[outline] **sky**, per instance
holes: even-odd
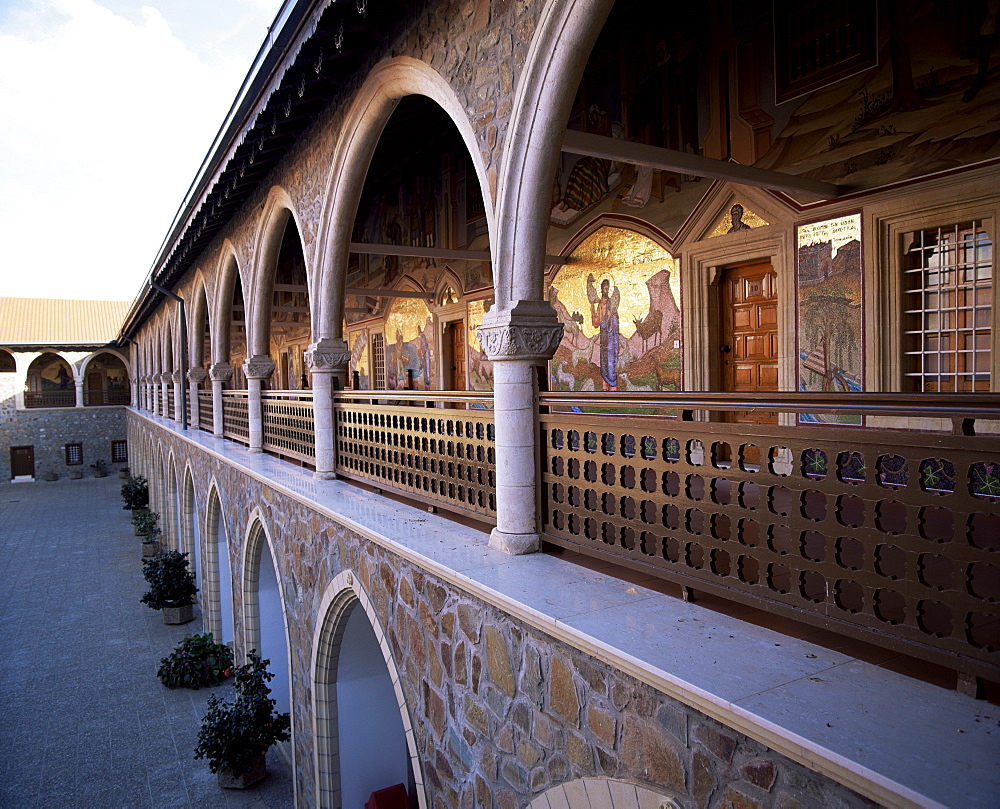
[[[147,4],[122,0],[0,0],[0,296],[124,300],[135,299],[180,205],[280,7],[282,0],[154,0]]]

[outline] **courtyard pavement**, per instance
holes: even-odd
[[[119,499],[119,478],[87,479],[0,485],[0,808],[17,809],[24,807],[163,809],[170,807],[244,807],[275,809],[293,806],[291,765],[275,747],[268,754],[268,778],[247,791],[220,790],[204,759],[193,758],[200,720],[210,694],[231,695],[231,685],[196,690],[164,688],[155,675],[159,663],[186,634],[203,631],[199,611],[193,624],[165,626],[159,613],[138,602],[146,587],[141,571],[141,548]]]

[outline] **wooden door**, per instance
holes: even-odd
[[[12,478],[21,477],[34,477],[34,463],[33,446],[21,446],[19,447],[11,447],[10,453],[11,469]]]
[[[778,351],[776,274],[768,261],[724,269],[722,296],[720,355],[723,391],[753,393],[778,390]],[[777,417],[775,412],[732,412],[727,420],[745,423],[777,423]]]
[[[447,345],[448,379],[448,389],[455,391],[463,391],[467,389],[465,326],[464,320],[448,322],[445,337]]]

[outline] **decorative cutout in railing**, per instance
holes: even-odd
[[[495,458],[493,412],[482,407],[492,401],[492,394],[476,395],[442,392],[365,391],[335,394],[335,422],[338,476],[363,480],[377,487],[414,497],[424,502],[440,504],[450,510],[473,515],[482,520],[495,523]],[[451,404],[452,408],[433,407],[435,403]]]
[[[197,417],[193,422],[203,431],[212,432],[214,428],[213,419],[213,395],[211,390],[199,390],[197,401],[198,406]]]
[[[228,390],[223,392],[223,436],[247,444],[249,443],[249,427],[248,396],[247,391]]]
[[[315,462],[313,401],[311,391],[269,391],[262,394],[263,436],[263,448],[280,456],[291,458],[308,463]]]
[[[997,679],[1000,665],[1000,437],[820,426],[744,424],[560,412],[542,415],[544,539],[559,545],[647,570],[688,587],[787,614],[843,634],[870,640],[971,674]],[[723,396],[692,393],[712,400],[669,402],[680,409],[726,410]],[[896,397],[898,415],[947,415],[947,409],[931,413],[917,401]],[[998,410],[963,407],[959,398],[951,409],[957,425],[972,415],[997,417]],[[567,397],[546,396],[542,405],[566,408]],[[577,410],[602,403],[570,397]],[[887,414],[874,397],[865,413]],[[746,410],[746,399],[732,400],[731,409]],[[795,402],[785,402],[785,412],[794,412]]]

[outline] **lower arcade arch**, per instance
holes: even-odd
[[[291,712],[291,686],[288,632],[280,581],[271,538],[258,513],[251,516],[251,524],[245,548],[243,590],[245,651],[257,650],[261,658],[270,661],[268,669],[275,677],[270,681],[271,695],[278,713]]]
[[[314,705],[316,749],[317,803],[321,807],[362,806],[373,791],[400,784],[405,786],[413,806],[427,807],[416,743],[398,671],[371,601],[352,571],[343,571],[331,582],[324,597],[314,642]]]
[[[193,480],[190,467],[185,470],[183,488],[181,498],[182,517],[181,522],[180,551],[188,553],[189,568],[195,575],[196,583],[200,593],[204,591],[201,532]],[[203,594],[198,601],[203,604]]]
[[[205,565],[201,603],[208,630],[212,633],[217,642],[231,644],[235,639],[234,623],[233,590],[228,537],[218,491],[213,483],[210,489],[206,507],[205,532]]]

